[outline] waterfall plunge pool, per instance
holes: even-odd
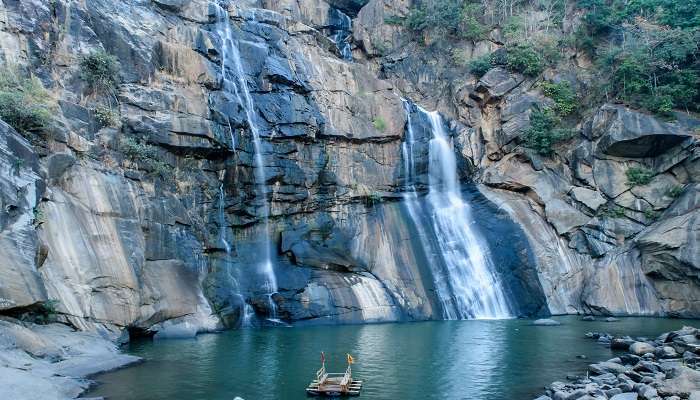
[[[588,364],[613,357],[614,351],[583,336],[587,331],[595,331],[651,337],[687,325],[697,325],[698,321],[656,318],[621,318],[619,322],[582,321],[576,316],[555,317],[563,326],[533,326],[530,320],[492,320],[446,321],[282,328],[240,329],[183,340],[139,340],[128,345],[123,351],[145,358],[145,363],[100,375],[94,378],[100,384],[87,393],[86,397],[103,396],[110,400],[232,400],[237,396],[247,400],[286,400],[306,398],[304,390],[319,366],[319,352],[325,350],[328,371],[344,371],[346,351],[355,357],[354,376],[365,381],[360,398],[402,400],[420,399],[525,400],[534,398],[547,385],[556,380],[564,380],[568,374],[584,374]],[[576,358],[583,354],[587,359]]]

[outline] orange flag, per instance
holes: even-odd
[[[353,364],[354,362],[354,358],[349,354],[347,354],[347,360],[348,364]]]

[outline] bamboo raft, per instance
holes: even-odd
[[[351,357],[349,357],[348,367],[344,373],[326,373],[325,362],[322,355],[322,366],[316,373],[316,379],[313,380],[306,389],[307,395],[312,396],[332,397],[351,396],[359,396],[362,388],[362,380],[352,380]]]

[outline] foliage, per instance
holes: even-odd
[[[22,76],[18,71],[8,68],[1,68],[0,73],[0,118],[20,133],[25,134],[46,128],[51,120],[51,108],[50,96],[36,76]]]
[[[104,107],[100,106],[93,110],[93,114],[96,121],[100,127],[112,127],[118,124],[118,114],[112,109],[108,107]]]
[[[41,303],[34,316],[33,321],[38,324],[47,324],[53,322],[55,322],[57,313],[58,313],[57,307],[60,302],[54,299],[50,299]]]
[[[654,176],[653,171],[643,167],[632,167],[626,170],[627,184],[630,186],[645,185],[651,182]]]
[[[97,93],[106,94],[113,93],[116,89],[119,79],[119,64],[116,57],[102,50],[98,50],[82,58],[80,62],[81,73],[81,77],[85,80],[92,91]]]
[[[679,197],[682,193],[684,189],[684,187],[683,185],[679,185],[672,188],[668,191],[668,196],[675,198]]]
[[[483,76],[489,70],[493,67],[491,56],[487,54],[487,56],[480,57],[473,60],[468,64],[469,71],[476,76],[479,77]]]
[[[563,81],[558,83],[546,82],[542,84],[543,93],[554,101],[555,105],[554,109],[558,115],[563,116],[571,114],[576,108],[578,103],[576,94],[567,81]]]
[[[576,33],[576,44],[578,48],[587,52],[596,59],[598,67],[606,78],[603,87],[607,96],[647,109],[657,114],[670,116],[673,109],[683,109],[697,111],[700,100],[700,66],[699,60],[700,24],[700,2],[677,2],[673,0],[578,0],[578,6],[585,11],[580,28]]]
[[[659,217],[659,213],[651,208],[650,208],[644,211],[644,213],[645,217],[649,220],[655,220]]]
[[[524,133],[524,142],[526,146],[535,150],[540,154],[545,155],[551,154],[553,145],[559,142],[569,139],[572,135],[571,131],[563,128],[557,127],[560,123],[560,119],[552,109],[546,108],[533,110],[530,116],[530,128]]]
[[[606,207],[602,209],[601,210],[599,214],[601,217],[618,218],[622,218],[626,216],[623,208],[619,206],[613,206],[611,207]]]
[[[536,50],[531,44],[517,44],[506,49],[506,64],[511,70],[531,76],[538,76],[544,69],[545,65],[541,53]]]
[[[382,202],[382,198],[377,192],[373,192],[365,196],[365,202],[368,207],[373,206]]]
[[[484,8],[481,2],[471,0],[467,1],[459,0],[435,0],[430,2],[424,1],[410,9],[406,17],[402,19],[395,17],[387,17],[388,23],[396,23],[400,21],[405,27],[416,34],[422,34],[429,31],[459,39],[476,40],[483,38],[490,28],[481,22],[480,18],[484,13]]]
[[[120,142],[120,148],[123,153],[134,162],[140,163],[143,168],[151,172],[152,174],[157,175],[166,180],[172,177],[172,167],[167,163],[160,160],[161,156],[157,148],[157,147],[142,142],[130,137],[124,137]]]
[[[387,125],[383,118],[379,117],[376,117],[372,122],[374,128],[381,132],[385,131],[387,127]]]

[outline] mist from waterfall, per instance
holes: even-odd
[[[252,134],[254,151],[254,171],[256,195],[263,203],[262,219],[264,228],[263,233],[263,248],[262,261],[257,266],[256,270],[265,279],[264,288],[269,298],[269,304],[272,318],[276,318],[276,306],[271,296],[278,291],[277,282],[272,263],[269,220],[269,205],[267,200],[266,179],[260,134],[256,120],[254,103],[247,83],[238,47],[238,41],[234,37],[230,24],[228,12],[217,4],[213,2],[216,12],[216,28],[221,40],[221,63],[222,89],[235,95],[238,101],[244,108],[247,124]],[[244,314],[249,316],[250,310],[245,309]],[[231,138],[233,143],[233,134]]]
[[[406,136],[402,149],[403,153],[405,186],[404,202],[417,230],[420,242],[429,261],[437,296],[442,307],[443,319],[488,319],[513,317],[502,286],[496,275],[488,246],[479,232],[472,215],[471,206],[462,198],[457,169],[457,163],[450,135],[446,133],[444,123],[439,113],[427,111],[406,101],[404,105],[408,117]],[[428,142],[428,194],[423,198],[419,197],[416,188],[416,148],[419,148],[414,128],[420,123],[427,123],[432,134]],[[414,112],[419,120],[413,117]]]

